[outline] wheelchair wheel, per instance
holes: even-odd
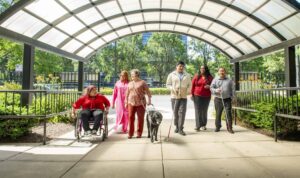
[[[75,127],[75,132],[74,130],[75,136],[75,137],[79,143],[81,137],[82,137],[81,131],[82,133],[81,123],[79,118],[76,118]]]
[[[107,122],[107,115],[105,115],[103,119],[103,123],[102,130],[103,128],[102,137],[102,141],[104,141],[107,137],[108,133]]]

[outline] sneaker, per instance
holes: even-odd
[[[132,136],[128,136],[128,139],[132,139]]]
[[[193,130],[198,131],[200,131],[200,129],[201,128],[197,127]]]
[[[87,130],[89,131],[85,131],[84,134],[86,136],[90,136],[91,134],[91,130]]]
[[[231,129],[228,130],[229,133],[234,134],[234,131]]]
[[[91,134],[94,135],[98,134],[97,133],[97,130],[92,130]]]
[[[219,132],[220,130],[220,128],[216,128],[215,131],[215,132]]]
[[[178,133],[179,129],[177,128],[173,131],[176,133]]]
[[[137,138],[141,138],[141,136],[139,135],[137,136],[135,137]]]
[[[185,136],[186,134],[182,129],[179,133],[180,135]]]
[[[202,130],[207,130],[206,126],[204,126],[203,125]]]

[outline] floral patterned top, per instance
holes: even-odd
[[[146,104],[146,100],[145,95],[147,94],[150,98],[151,96],[151,94],[149,88],[147,84],[144,80],[141,80],[137,81],[131,81],[128,85],[128,89],[127,87],[125,102],[126,104],[130,104],[133,106],[147,105]]]

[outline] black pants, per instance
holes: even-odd
[[[82,121],[83,125],[84,132],[85,131],[91,130],[89,126],[89,122],[87,122],[91,119],[89,118],[93,118],[94,119],[94,123],[92,131],[93,130],[98,130],[100,126],[100,123],[103,118],[103,111],[96,109],[98,110],[82,110],[80,113],[80,117]]]
[[[184,126],[186,112],[187,104],[187,100],[186,98],[183,98],[179,99],[171,99],[173,113],[174,115],[174,124],[179,130],[183,130]]]
[[[195,112],[196,128],[199,128],[207,125],[207,114],[209,103],[211,99],[211,97],[208,97],[194,96],[194,102]]]
[[[221,117],[223,110],[224,107],[223,106],[222,99],[220,98],[215,97],[214,101],[216,113],[216,117],[215,124],[216,128],[221,128]],[[231,98],[225,98],[227,99],[223,99],[227,116],[226,125],[227,123],[227,129],[232,129],[232,109]]]

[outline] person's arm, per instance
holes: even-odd
[[[216,79],[213,79],[211,84],[210,87],[212,93],[215,94],[219,94],[218,89],[216,85]]]
[[[188,73],[187,76],[188,81],[187,90],[187,94],[191,94],[191,92],[192,84],[191,77]]]
[[[167,78],[166,85],[166,87],[170,90],[174,89],[173,88],[172,83],[172,74],[169,74]]]
[[[118,88],[116,83],[113,91],[112,105],[113,110],[115,107],[115,101],[117,97],[118,92]]]
[[[125,93],[125,99],[124,104],[125,102],[125,107],[126,109],[128,105],[129,91],[129,83]]]
[[[145,92],[148,98],[148,103],[146,104],[150,105],[151,103],[151,98],[152,96],[148,86],[146,82],[144,82],[144,86]]]
[[[84,100],[84,97],[80,97],[73,105],[72,110],[71,117],[75,118],[77,109],[79,109],[81,107]]]
[[[196,84],[195,86],[196,79],[197,81],[197,76],[195,75],[192,80],[191,94],[193,96],[194,96],[195,88]]]
[[[104,96],[103,97],[104,102],[105,110],[104,112],[108,114],[109,113],[110,103],[108,99]]]

